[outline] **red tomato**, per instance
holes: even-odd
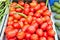
[[[13,38],[7,39],[10,40],[17,40],[17,38],[15,37]]]
[[[17,35],[18,40],[19,39],[23,39],[25,36],[25,32],[21,31],[23,32],[18,32]]]
[[[35,8],[37,6],[37,2],[35,1],[34,1],[30,3],[31,8]]]
[[[47,31],[51,29],[53,29],[51,25],[47,25],[49,26],[47,27],[46,28]]]
[[[43,36],[43,30],[41,29],[37,29],[36,34],[40,36]]]
[[[8,14],[11,16],[15,15],[13,14],[16,13],[16,11],[12,11]]]
[[[40,6],[45,6],[45,4],[46,3],[42,2],[41,1]]]
[[[14,2],[10,4],[11,7],[15,7],[17,4],[18,3]]]
[[[51,14],[52,13],[48,10],[47,10],[41,15],[46,16],[50,16]]]
[[[31,35],[32,34],[27,33],[26,34],[25,38],[28,39],[30,39]]]
[[[56,40],[52,37],[50,37],[48,36],[47,40]]]
[[[14,28],[19,29],[20,29],[20,24],[18,23],[14,23],[13,26]]]
[[[21,17],[19,14],[14,14],[14,18],[18,20],[22,18]]]
[[[38,35],[36,34],[32,34],[31,36],[31,40],[38,40]]]
[[[35,8],[35,10],[39,10],[40,8],[40,4],[38,4]]]
[[[14,23],[17,23],[19,21],[15,19],[14,18]]]
[[[25,8],[29,8],[31,6],[29,4],[25,3],[24,6]]]
[[[20,8],[18,8],[14,11],[18,12],[22,12],[22,9]]]
[[[21,18],[20,20],[21,22],[25,22],[27,20],[25,18]]]
[[[27,21],[30,25],[32,21],[32,16],[28,16]]]
[[[14,7],[10,7],[10,11],[15,11],[15,8]]]
[[[19,21],[20,27],[23,28],[24,24],[22,21]]]
[[[13,30],[13,26],[7,26],[5,30],[5,33],[9,33],[7,32]]]
[[[15,37],[18,31],[17,29],[13,29],[15,30],[8,31],[6,35],[7,35],[8,39],[9,38]]]
[[[29,25],[24,25],[24,28],[23,26],[22,31],[26,31],[28,29]]]
[[[33,12],[29,12],[29,16],[33,16]]]
[[[42,30],[46,30],[46,27],[48,27],[48,24],[47,23],[43,23],[40,27]]]
[[[7,25],[9,26],[14,24],[14,22],[12,21],[8,21]]]
[[[47,38],[48,36],[47,32],[44,32],[43,36]]]
[[[33,12],[33,14],[35,10],[34,9],[34,8],[30,8],[30,12]]]
[[[41,18],[37,18],[36,21],[37,23],[41,25],[43,22]]]
[[[52,29],[51,29],[47,31],[48,35],[51,36],[55,36],[55,31]]]
[[[29,26],[27,30],[29,33],[33,34],[36,30],[34,26]]]
[[[48,40],[44,37],[40,37],[39,40]]]
[[[14,20],[13,16],[9,16],[8,21],[13,21]]]
[[[24,6],[24,2],[20,1],[17,3],[22,6]]]

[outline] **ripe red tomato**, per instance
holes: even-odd
[[[41,25],[43,22],[41,18],[37,18],[36,21],[37,23]]]
[[[33,13],[35,12],[34,8],[30,8],[30,12],[34,12]]]
[[[14,11],[18,12],[22,12],[22,9],[20,8],[16,8],[16,10]]]
[[[40,8],[40,4],[38,4],[35,8],[35,10],[39,10]]]
[[[43,36],[47,38],[48,36],[47,32],[44,32]]]
[[[9,15],[11,16],[15,15],[13,14],[16,13],[16,11],[10,11]]]
[[[17,3],[22,6],[24,6],[24,2],[20,1]]]
[[[14,28],[19,29],[20,29],[20,24],[18,23],[14,23],[13,26]]]
[[[14,18],[18,20],[22,18],[21,17],[19,14],[14,14]]]
[[[24,6],[25,8],[29,8],[31,6],[29,4],[25,3]]]
[[[15,37],[13,38],[7,39],[10,40],[17,40],[17,38]]]
[[[12,21],[8,21],[7,25],[9,26],[14,24],[14,22]]]
[[[55,36],[55,31],[52,29],[51,29],[47,31],[48,35],[51,36]]]
[[[37,29],[36,34],[40,36],[43,36],[43,30],[41,29]]]
[[[50,37],[48,36],[47,40],[56,40],[52,37]]]
[[[20,20],[21,22],[25,22],[27,20],[25,18],[21,18]]]
[[[17,29],[13,29],[15,30],[8,31],[6,35],[7,35],[7,38],[11,38],[15,37],[18,31]]]
[[[31,36],[31,40],[38,40],[38,35],[36,34],[32,34]]]
[[[36,31],[35,27],[31,25],[31,26],[28,27],[27,31],[32,34]]]
[[[48,27],[48,24],[47,23],[43,23],[40,27],[42,30],[46,30],[46,27]]]
[[[22,31],[17,33],[17,38],[19,39],[23,39],[25,36],[25,32]]]
[[[30,33],[26,33],[26,34],[25,38],[28,39],[30,39],[31,35]]]
[[[45,4],[46,3],[42,2],[41,1],[40,6],[45,6]]]
[[[13,20],[15,24],[16,23],[19,21],[15,19]]]
[[[24,25],[24,28],[23,26],[22,31],[26,31],[28,29],[29,25]]]
[[[40,37],[39,40],[48,40],[44,37]]]
[[[33,16],[33,12],[29,12],[29,16]]]
[[[14,20],[13,16],[9,16],[8,21],[13,21]]]

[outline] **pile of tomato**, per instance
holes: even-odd
[[[6,29],[5,32],[7,40],[55,40],[54,36],[55,38],[55,32],[52,27],[52,23],[53,24],[50,17],[51,15],[51,13],[48,9],[44,2],[37,3],[36,1],[32,1],[32,2],[28,4],[29,3],[25,3],[21,1],[17,2],[19,3],[14,2],[10,4],[10,8],[9,11],[10,9],[9,16]]]

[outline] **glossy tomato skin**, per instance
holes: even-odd
[[[15,11],[15,9],[16,8],[12,7],[11,6],[10,11]]]
[[[32,34],[31,36],[31,40],[38,40],[38,35],[36,34]]]
[[[22,12],[22,9],[20,8],[16,8],[16,10],[14,11],[18,12]]]
[[[7,39],[10,40],[17,40],[17,38],[15,37],[13,38]]]
[[[21,40],[22,39],[25,37],[25,32],[22,31],[17,33],[17,38]]]
[[[14,28],[19,29],[20,29],[20,27],[19,23],[14,23],[13,26]]]
[[[47,40],[56,40],[52,37],[50,37],[48,36]]]
[[[46,3],[42,2],[41,1],[40,6],[45,6],[45,4]]]
[[[17,3],[22,6],[24,6],[24,2],[20,1]]]
[[[24,6],[25,8],[29,8],[30,7],[29,4],[25,3]]]
[[[29,34],[30,33],[33,34],[36,30],[34,26],[30,25],[32,26],[29,26],[27,30]]]
[[[36,34],[40,36],[43,36],[43,30],[41,29],[37,29]]]
[[[34,8],[30,8],[30,12],[34,12],[33,13],[35,12]]]
[[[55,31],[53,29],[49,29],[51,30],[47,30],[49,31],[47,32],[49,36],[53,36],[54,38],[55,34]]]
[[[46,27],[48,27],[48,24],[47,23],[43,23],[40,27],[42,30],[46,30]]]
[[[48,40],[44,37],[40,37],[39,40]]]
[[[48,36],[47,32],[44,32],[43,36],[47,38]]]
[[[15,37],[18,31],[17,29],[13,29],[15,30],[8,31],[7,35],[6,33],[8,39],[9,38]]]

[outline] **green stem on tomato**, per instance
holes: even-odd
[[[48,5],[48,1],[50,0],[46,0],[46,7]]]
[[[26,18],[28,17],[24,14],[22,13],[17,13],[19,12],[15,13],[16,14],[18,14]]]

